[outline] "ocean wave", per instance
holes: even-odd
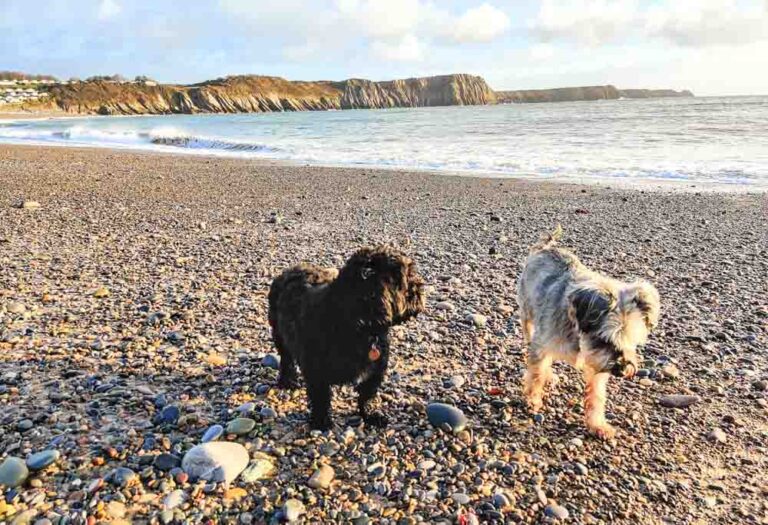
[[[181,148],[212,150],[236,151],[243,152],[264,152],[275,151],[275,149],[262,144],[240,141],[227,140],[214,138],[180,135],[175,136],[155,136],[151,138],[151,143],[155,145],[169,146]]]
[[[43,129],[31,126],[0,126],[0,139],[27,142],[68,142],[80,144],[133,146],[138,147],[150,145],[199,150],[237,152],[272,152],[277,150],[264,144],[252,142],[188,134],[183,130],[175,127],[161,126],[146,131],[126,129],[97,129],[80,124],[63,129]]]

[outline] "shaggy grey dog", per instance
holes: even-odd
[[[585,414],[587,427],[593,434],[605,439],[612,438],[617,431],[605,421],[607,381],[611,375],[631,378],[637,370],[637,347],[643,344],[659,319],[660,300],[657,290],[646,281],[622,282],[588,269],[572,252],[555,246],[563,231],[559,228],[545,241],[532,248],[518,283],[518,298],[523,335],[528,346],[528,357],[524,388],[524,394],[531,410],[535,413],[543,409],[543,398],[546,385],[555,380],[551,367],[553,361],[564,361],[583,371],[586,383],[585,394]]]

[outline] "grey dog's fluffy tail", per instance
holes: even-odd
[[[557,224],[556,228],[551,232],[544,235],[538,243],[531,247],[530,253],[534,253],[540,251],[545,250],[556,245],[563,235],[563,230],[560,224]]]

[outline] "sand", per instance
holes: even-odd
[[[208,521],[249,524],[289,518],[311,522],[398,523],[438,522],[707,523],[768,523],[768,278],[768,207],[765,194],[637,190],[513,180],[451,177],[411,172],[274,165],[242,160],[78,149],[0,146],[0,461],[52,449],[60,451],[52,464],[30,474],[0,502],[0,522],[16,519],[58,523]],[[379,403],[393,422],[387,430],[367,429],[353,416],[354,398],[346,389],[336,394],[334,406],[337,429],[324,435],[306,430],[306,395],[270,389],[277,371],[263,363],[273,351],[266,319],[266,294],[271,278],[288,265],[304,260],[338,266],[360,245],[391,241],[407,247],[432,287],[427,314],[395,333],[393,364]],[[519,391],[525,353],[515,314],[514,282],[529,245],[560,222],[565,240],[589,266],[623,279],[645,277],[660,289],[663,307],[661,324],[644,351],[643,377],[610,384],[609,417],[620,432],[616,440],[604,443],[588,436],[581,420],[583,384],[575,371],[559,365],[561,380],[538,419],[527,413]],[[246,446],[253,466],[229,486],[189,480],[177,463],[213,424],[226,426],[239,416],[257,422],[245,435],[220,437]],[[463,409],[471,429],[454,436],[428,424],[424,406],[435,400]],[[697,402],[685,409],[665,408],[659,400],[669,395],[696,395]],[[306,483],[325,464],[335,471],[328,488],[310,488]],[[34,210],[17,208],[24,199],[40,203]],[[485,324],[468,321],[470,313],[485,316]]]

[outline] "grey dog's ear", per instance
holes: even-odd
[[[615,299],[606,291],[595,288],[585,288],[577,289],[570,294],[570,301],[569,316],[581,332],[589,333],[594,332],[600,328],[604,317],[613,306]]]
[[[658,324],[660,312],[660,299],[659,294],[655,287],[646,281],[638,280],[633,283],[629,286],[628,291],[631,300],[643,314],[648,328],[650,331]]]

